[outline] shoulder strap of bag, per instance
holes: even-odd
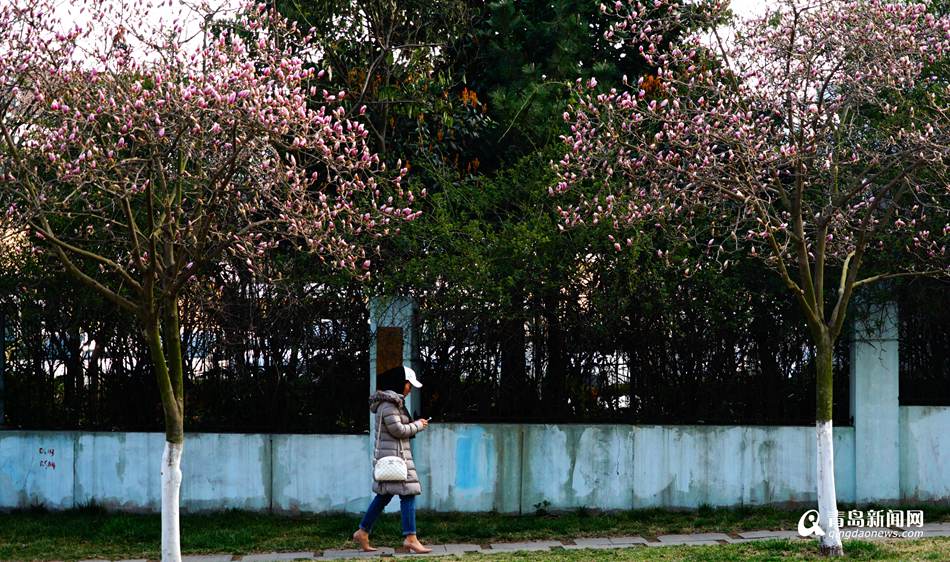
[[[379,447],[381,435],[381,412],[377,409],[377,418],[376,437],[374,449],[374,461],[378,459]]]
[[[377,410],[377,421],[376,438],[374,450],[374,459],[378,460],[379,456],[379,449],[382,427],[382,413],[381,408]],[[396,438],[397,444],[398,456],[404,459],[402,447],[402,439]]]

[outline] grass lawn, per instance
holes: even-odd
[[[589,536],[639,535],[650,538],[659,534],[699,532],[731,532],[762,529],[794,529],[803,510],[768,508],[713,509],[703,508],[695,511],[641,510],[604,514],[581,510],[567,513],[512,516],[493,514],[418,514],[420,537],[428,543],[477,543],[537,539],[566,539]],[[0,560],[74,560],[90,558],[159,558],[160,522],[158,515],[111,514],[99,509],[89,508],[62,512],[22,511],[0,514]],[[356,515],[309,516],[291,517],[237,511],[212,514],[182,516],[182,549],[184,554],[322,550],[329,548],[350,548],[348,538],[359,522]],[[811,542],[731,545],[698,551],[676,549],[680,556],[727,556],[745,557],[747,548],[757,549],[762,560],[780,558],[785,549],[800,557],[815,549]],[[656,560],[668,555],[664,549],[651,549],[647,552],[629,551],[545,553],[543,558],[513,557],[526,560]],[[918,559],[950,560],[950,543],[934,540],[881,545],[854,544],[856,554],[871,549],[886,560],[891,548],[907,549],[912,544],[940,546],[939,557]],[[397,546],[401,543],[398,516],[388,515],[381,518],[374,532],[374,543],[380,546]],[[950,520],[950,507],[924,506],[925,523]],[[910,559],[910,551],[901,551],[894,559]]]
[[[523,562],[623,562],[686,561],[702,562],[800,560],[829,560],[818,555],[815,541],[785,541],[777,540],[741,544],[695,547],[669,547],[657,548],[639,547],[615,550],[591,550],[569,551],[565,550],[535,553],[509,553],[494,555],[480,555],[470,554],[452,558],[440,557],[435,560],[478,562],[516,561]],[[950,561],[950,538],[936,538],[915,540],[878,542],[845,541],[845,560]]]

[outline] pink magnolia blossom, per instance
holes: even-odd
[[[567,227],[610,220],[621,229],[656,223],[701,244],[707,250],[695,268],[724,263],[734,251],[753,251],[786,276],[807,265],[798,258],[812,256],[809,282],[795,283],[797,292],[824,281],[814,274],[826,266],[841,266],[852,256],[846,286],[865,282],[855,275],[879,244],[903,244],[908,259],[884,275],[950,272],[945,237],[920,232],[929,223],[948,224],[948,162],[950,158],[950,94],[945,76],[938,79],[931,70],[950,55],[950,18],[934,15],[928,5],[874,0],[783,0],[761,17],[735,22],[730,35],[716,29],[730,3],[720,0],[693,2],[629,0],[601,8],[617,17],[609,32],[655,67],[651,74],[624,88],[607,90],[578,82],[576,99],[565,116],[571,131],[563,137],[568,150],[557,165],[559,179],[551,191],[571,201],[562,205],[561,218]],[[687,32],[672,44],[668,37],[685,28]],[[687,21],[708,23],[690,32]]]
[[[58,19],[53,0],[11,0],[0,8],[0,117],[0,198],[17,206],[8,221],[30,226],[82,270],[86,263],[101,265],[113,277],[102,281],[126,305],[150,285],[175,293],[190,281],[194,270],[183,265],[232,258],[259,272],[262,252],[283,243],[292,243],[329,263],[365,276],[368,245],[397,223],[417,218],[400,183],[404,171],[388,172],[366,143],[367,129],[333,102],[345,94],[315,98],[305,95],[317,70],[302,54],[319,48],[310,37],[263,5],[247,4],[228,25],[209,30],[205,47],[187,42],[181,25],[164,26],[151,20],[151,4],[130,2],[114,12],[90,3],[84,8],[105,11],[84,26]],[[83,215],[84,224],[58,226],[54,216]],[[94,257],[85,252],[92,244],[101,255]],[[211,17],[203,25],[216,25]]]

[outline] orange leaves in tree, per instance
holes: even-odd
[[[647,95],[654,94],[661,94],[665,91],[665,87],[660,79],[654,75],[648,75],[643,78],[640,87]]]
[[[473,90],[468,89],[467,87],[464,87],[460,95],[463,105],[475,108],[480,107],[480,109],[483,114],[487,112],[487,105],[478,99],[477,93]]]
[[[474,108],[480,104],[476,92],[465,87],[464,87],[460,95],[463,105],[470,105]]]

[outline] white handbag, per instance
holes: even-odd
[[[400,456],[388,456],[380,458],[375,462],[374,471],[374,480],[381,482],[403,482],[407,480],[408,476],[408,467],[406,462],[402,456],[402,440],[397,438],[399,452]],[[378,456],[379,447],[382,428],[382,423],[381,412],[377,416],[376,440],[374,452],[374,457]]]

